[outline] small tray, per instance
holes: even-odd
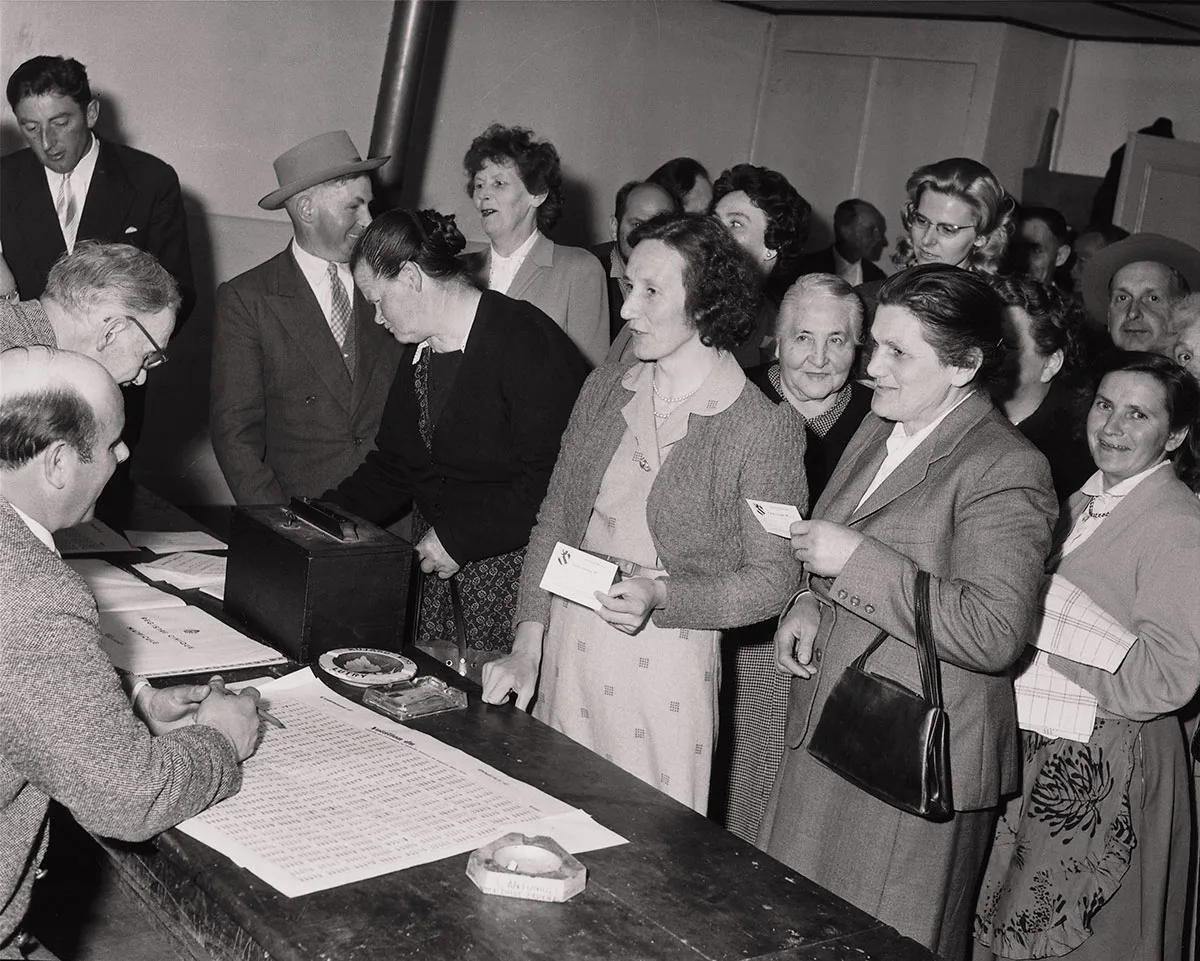
[[[410,679],[417,673],[417,666],[414,661],[392,652],[369,648],[346,648],[331,650],[319,656],[318,667],[332,678],[351,685],[361,687],[385,686]]]
[[[384,688],[373,688],[364,692],[362,704],[394,719],[403,722],[417,718],[466,708],[468,701],[465,692],[431,676],[424,676]]]

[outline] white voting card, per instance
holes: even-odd
[[[53,536],[56,546],[63,556],[86,554],[137,551],[123,536],[101,521],[94,519],[77,526],[57,531]]]
[[[286,663],[286,659],[275,651],[255,641],[196,607],[186,606],[154,611],[112,612],[100,614],[101,646],[118,669],[145,677],[155,677],[263,666]]]
[[[177,532],[127,530],[126,535],[131,543],[139,547],[143,547],[157,554],[167,554],[188,551],[223,550],[227,547],[225,543],[206,533],[199,531]]]
[[[617,575],[617,565],[580,549],[557,542],[540,583],[541,588],[556,595],[583,605],[593,610],[599,610],[601,606],[594,596],[595,592],[606,592],[612,587]]]
[[[753,514],[765,531],[771,534],[790,539],[790,527],[792,523],[801,519],[798,509],[793,505],[759,501],[747,498],[747,502]]]
[[[135,564],[134,568],[152,580],[167,582],[182,590],[224,585],[227,562],[225,557],[189,551],[166,555],[151,562]]]
[[[589,815],[430,736],[375,713],[335,694],[305,669],[259,687],[285,728],[266,727],[256,754],[244,763],[242,791],[180,825],[180,830],[221,852],[290,898],[469,852],[510,831],[554,837],[566,850],[577,853],[626,843],[625,839],[595,822]]]
[[[145,583],[134,575],[97,558],[76,558],[65,562],[83,578],[94,597],[99,612],[150,610],[185,606],[183,599]]]

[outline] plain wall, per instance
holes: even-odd
[[[1104,176],[1112,153],[1125,144],[1129,133],[1153,123],[1160,115],[1173,119],[1176,139],[1200,142],[1200,47],[1116,43],[1077,41],[1055,167],[1062,172]]]

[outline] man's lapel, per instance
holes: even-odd
[[[300,270],[289,247],[279,259],[279,271],[265,293],[266,306],[274,312],[283,327],[296,344],[297,357],[302,357],[312,366],[330,392],[347,411],[351,410],[352,383],[343,359],[315,296]]]
[[[365,395],[378,361],[378,351],[372,348],[378,333],[374,319],[374,310],[355,285],[353,292],[353,313],[355,325],[355,375],[352,382],[351,401],[351,411],[357,410]]]
[[[19,198],[15,207],[16,221],[23,225],[22,243],[28,262],[52,264],[67,250],[65,244],[54,203],[46,177],[45,170],[32,151],[28,150],[21,153],[26,159],[11,173],[5,173],[17,181],[18,189],[13,193]]]
[[[118,157],[109,145],[100,139],[97,161],[80,220],[78,239],[101,239],[112,242],[126,242],[141,248],[144,240],[138,234],[124,235],[126,216],[135,199],[136,191]]]

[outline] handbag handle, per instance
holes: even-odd
[[[943,706],[943,699],[940,674],[940,667],[932,636],[930,608],[930,576],[927,571],[918,570],[916,579],[915,602],[917,641],[915,645],[923,698],[940,710]],[[889,635],[886,630],[881,629],[870,645],[853,663],[853,667],[859,670],[865,670],[866,661]]]

